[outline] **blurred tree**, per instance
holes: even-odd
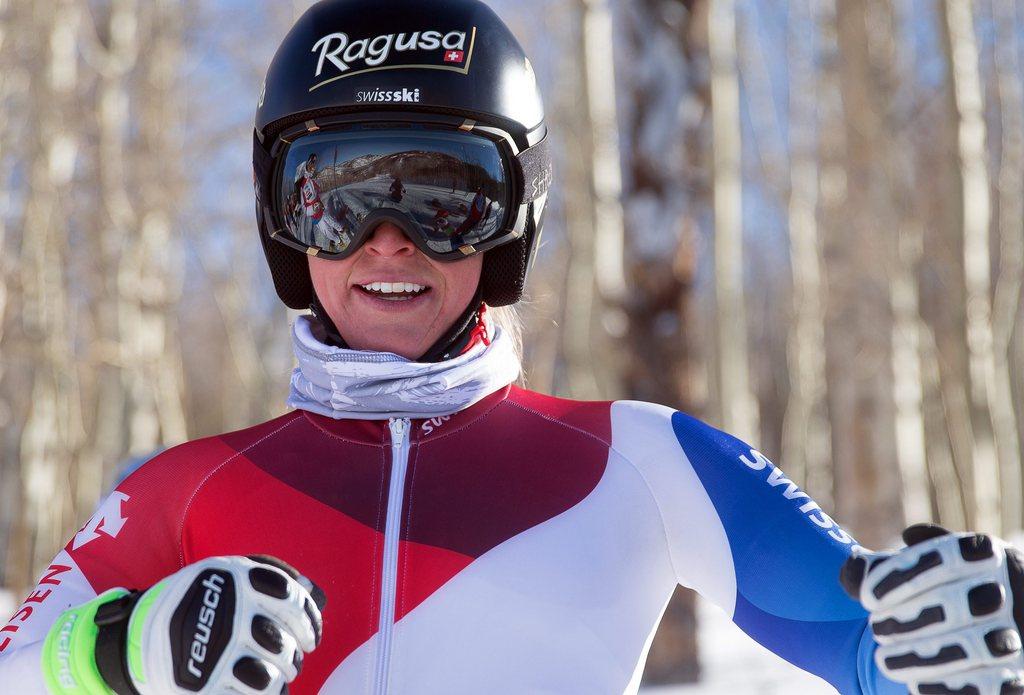
[[[694,413],[700,410],[692,391],[694,367],[693,346],[702,339],[693,329],[698,219],[710,206],[709,152],[706,146],[708,127],[708,89],[706,4],[684,4],[675,0],[644,0],[640,2],[619,2],[616,7],[622,46],[617,73],[623,153],[623,205],[627,227],[625,256],[628,293],[625,300],[628,327],[618,349],[628,357],[624,364],[623,386],[626,397],[661,403]],[[693,682],[699,676],[693,591],[679,588],[671,600],[651,648],[644,680],[650,684]]]
[[[826,317],[826,358],[837,517],[853,528],[861,542],[869,546],[886,545],[903,522],[895,436],[895,410],[892,398],[892,315],[890,299],[890,280],[896,240],[891,231],[895,218],[891,198],[886,115],[890,102],[894,40],[891,3],[838,3],[827,20],[834,23],[839,54],[825,68],[837,71],[841,110],[823,124],[830,177],[826,199],[824,244],[829,284]]]
[[[991,303],[991,262],[989,241],[991,210],[990,188],[986,149],[986,127],[977,41],[974,26],[974,3],[970,0],[947,0],[941,14],[944,46],[950,85],[949,96],[950,122],[955,132],[955,169],[958,173],[957,215],[949,220],[959,226],[962,236],[965,319],[961,327],[965,342],[968,368],[967,379],[961,382],[967,393],[965,403],[970,416],[964,420],[964,448],[969,450],[972,503],[969,523],[974,530],[1000,532],[999,504],[1000,498],[999,468],[992,420],[995,371]]]
[[[993,352],[992,415],[999,459],[1001,498],[1001,526],[1006,531],[1019,529],[1024,521],[1024,486],[1021,468],[1021,443],[1012,390],[1015,379],[1011,350],[1014,328],[1020,314],[1022,281],[1024,274],[1024,126],[1024,92],[1021,86],[1020,40],[1018,3],[1014,0],[993,0],[993,22],[996,31],[994,60],[999,108],[999,162],[997,178],[998,212],[997,230],[999,270],[995,282],[992,312]]]
[[[913,53],[906,42],[898,38],[901,18],[895,10],[891,16],[895,44],[889,62],[890,105],[886,112],[888,141],[886,148],[889,160],[888,170],[892,178],[891,193],[896,237],[896,250],[892,265],[889,293],[892,316],[892,395],[895,411],[895,439],[904,513],[907,521],[925,522],[933,519],[933,509],[930,480],[941,480],[942,484],[935,487],[956,493],[957,487],[955,475],[948,466],[937,467],[929,474],[927,463],[927,437],[925,425],[922,336],[927,330],[921,315],[918,277],[923,249],[923,231],[916,206],[922,203],[916,194],[911,141],[905,135],[913,122],[914,101],[917,91],[913,73]],[[952,499],[954,509],[960,500],[944,491],[943,500]]]
[[[607,48],[611,43],[611,16],[606,0],[578,0],[574,13],[578,28],[577,65],[582,66],[575,85],[577,121],[567,140],[573,151],[568,168],[566,232],[569,249],[562,320],[562,344],[566,381],[565,393],[577,399],[617,398],[621,391],[616,353],[611,349],[608,319],[616,314],[623,290],[622,267],[623,223],[620,202],[621,188],[615,96],[615,81],[606,77],[614,72],[612,54]],[[581,104],[585,115],[579,119]]]
[[[183,0],[151,0],[141,5],[139,22],[144,29],[145,50],[139,53],[138,77],[144,84],[136,109],[139,138],[129,165],[128,180],[133,183],[131,194],[134,227],[128,234],[118,270],[119,321],[129,407],[128,455],[145,455],[162,445],[178,443],[188,439],[182,400],[180,351],[174,313],[179,302],[182,249],[177,231],[176,206],[186,190],[180,144],[185,140],[183,126]],[[131,174],[151,166],[159,170],[134,179]]]
[[[788,364],[790,387],[782,434],[782,458],[788,474],[805,486],[824,505],[831,505],[831,434],[826,397],[824,337],[825,323],[823,298],[826,285],[817,223],[819,175],[817,138],[818,134],[818,78],[815,71],[820,4],[819,0],[803,0],[789,5],[789,121],[790,173],[788,220],[790,248],[790,269],[793,284],[792,315],[788,345]]]
[[[13,30],[46,38],[32,46],[27,57],[42,68],[38,78],[32,81],[26,109],[36,124],[27,152],[25,201],[20,226],[23,231],[18,263],[22,293],[20,351],[17,368],[26,370],[31,389],[14,402],[24,419],[20,421],[21,503],[5,571],[6,579],[19,587],[27,584],[35,568],[49,560],[76,514],[72,504],[73,460],[84,440],[78,377],[73,341],[73,314],[69,309],[67,277],[70,230],[68,222],[74,217],[67,196],[82,142],[76,90],[79,77],[77,42],[81,12],[73,0],[17,8],[20,25]]]
[[[243,21],[233,3],[201,3],[202,15],[192,19],[191,48],[211,53],[224,67],[222,72],[203,73],[204,80],[192,80],[188,94],[191,107],[185,119],[191,145],[184,154],[188,170],[196,173],[183,225],[187,247],[186,289],[177,313],[188,318],[178,324],[183,358],[185,411],[191,436],[203,436],[242,428],[284,413],[283,395],[292,364],[287,310],[277,301],[256,235],[251,198],[248,150],[252,132],[252,113],[264,73],[278,42],[312,0],[295,0],[291,2],[250,5]],[[267,38],[257,46],[248,39],[255,33]],[[224,109],[224,102],[240,103],[242,108]],[[204,117],[213,112],[219,117],[211,122]],[[212,199],[206,194],[213,189],[218,194]]]
[[[735,0],[717,0],[710,3],[708,11],[708,48],[710,59],[711,81],[713,176],[715,246],[714,261],[715,273],[717,384],[718,423],[726,430],[747,441],[757,441],[759,432],[757,403],[750,387],[744,283],[745,276],[742,231],[743,208],[742,191],[740,96],[737,61]]]
[[[18,416],[5,429],[18,437],[20,452],[20,505],[7,521],[12,532],[3,572],[6,584],[24,588],[78,524],[89,515],[116,466],[129,452],[139,455],[188,438],[181,400],[181,364],[172,317],[178,308],[175,243],[178,205],[185,193],[181,165],[182,120],[181,101],[183,20],[181,0],[161,0],[141,5],[134,0],[117,0],[93,6],[79,0],[64,0],[46,5],[18,3],[10,16],[16,33],[49,38],[22,47],[21,60],[45,66],[42,79],[34,80],[22,112],[32,137],[24,159],[30,175],[19,180],[22,207],[20,256],[20,333],[0,332],[5,355],[13,355],[19,377],[3,381],[5,400]]]
[[[970,502],[965,481],[969,475],[963,425],[968,418],[959,384],[967,371],[962,358],[951,355],[950,346],[963,346],[957,318],[962,308],[956,244],[949,240],[960,232],[950,229],[951,202],[957,198],[949,155],[954,149],[946,120],[944,79],[935,84],[920,79],[943,59],[928,42],[938,38],[916,30],[923,27],[939,28],[940,20],[927,14],[942,9],[938,4],[919,11],[903,5],[903,87],[898,92],[903,103],[899,117],[890,124],[908,177],[898,192],[905,212],[898,243],[898,270],[893,282],[893,302],[897,330],[895,387],[900,398],[901,382],[906,378],[907,362],[902,351],[910,341],[917,341],[921,383],[921,410],[925,433],[925,454],[931,487],[934,515],[939,523],[955,529],[967,528]],[[916,300],[918,318],[909,317]]]
[[[129,167],[125,163],[131,117],[129,75],[135,66],[139,51],[137,2],[119,1],[91,11],[82,32],[82,49],[93,85],[89,91],[92,161],[86,180],[80,184],[92,192],[93,198],[87,208],[88,222],[83,234],[94,254],[85,276],[89,294],[95,299],[88,306],[90,351],[86,359],[86,388],[83,394],[87,407],[89,440],[80,461],[81,484],[76,492],[85,510],[99,498],[108,467],[115,465],[125,451],[127,407],[123,378],[124,356],[120,338],[118,291],[118,269],[123,247],[128,242],[134,223],[134,212],[127,187]]]
[[[12,358],[13,335],[17,335],[17,324],[22,302],[17,244],[19,230],[12,222],[17,186],[16,163],[23,160],[23,150],[28,137],[24,121],[15,116],[26,108],[24,95],[28,92],[29,72],[20,57],[26,50],[25,44],[28,35],[17,30],[27,27],[26,13],[32,10],[27,3],[12,4],[4,1],[0,8],[0,61],[6,68],[0,72],[0,200],[4,204],[0,216],[0,583],[6,578],[4,567],[10,545],[17,542],[11,533],[20,510],[21,485],[20,444],[15,424],[22,419],[25,398],[15,399],[14,395],[28,389],[25,380],[14,367],[17,361]]]

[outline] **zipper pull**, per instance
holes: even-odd
[[[405,433],[405,428],[408,420],[401,418],[392,418],[390,421],[390,428],[394,439],[395,438],[403,438]]]

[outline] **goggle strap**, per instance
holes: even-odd
[[[523,178],[522,182],[523,198],[522,203],[529,203],[544,197],[547,193],[552,182],[553,172],[551,155],[547,137],[535,145],[522,151],[517,157]]]

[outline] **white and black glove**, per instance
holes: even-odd
[[[321,640],[324,592],[286,563],[266,556],[211,557],[184,568],[143,593],[133,592],[98,607],[94,622],[99,627],[95,658],[101,677],[117,695],[173,695],[218,693],[277,694],[287,692],[287,683],[295,679],[301,668],[303,654],[312,651]]]
[[[1024,660],[1020,636],[1024,613],[1024,557],[1016,548],[993,536],[969,533],[952,533],[932,524],[918,524],[903,531],[904,549],[879,553],[857,552],[843,565],[840,580],[848,595],[861,602],[870,614],[869,621],[878,646],[875,657],[879,669],[889,680],[907,684],[909,692],[918,695],[1024,695]]]

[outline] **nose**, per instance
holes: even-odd
[[[385,221],[375,228],[364,245],[368,254],[384,257],[401,256],[411,256],[416,250],[414,245],[398,226],[392,222]]]

